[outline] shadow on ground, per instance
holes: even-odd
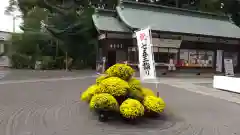
[[[109,126],[110,126],[118,128],[127,128],[144,129],[152,129],[163,130],[168,129],[176,125],[177,121],[178,122],[184,121],[179,118],[176,117],[176,116],[166,109],[165,112],[157,116],[151,117],[146,116],[137,120],[138,121],[127,121],[123,119],[121,118],[123,117],[115,117],[103,123]],[[97,119],[98,115],[97,117],[95,114],[93,114],[96,119]]]

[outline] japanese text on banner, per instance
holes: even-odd
[[[155,68],[154,63],[152,49],[151,39],[150,30],[149,28],[141,30],[137,32],[136,33],[137,41],[139,53],[139,65],[140,75],[141,79],[152,79],[156,78]]]

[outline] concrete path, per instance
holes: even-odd
[[[46,79],[16,80],[11,82],[11,80],[1,81],[0,86],[0,135],[236,135],[240,134],[240,129],[238,125],[240,125],[240,106],[236,103],[230,102],[225,99],[221,99],[221,95],[210,91],[209,94],[202,94],[210,90],[207,90],[208,86],[196,84],[195,82],[205,84],[206,82],[205,78],[201,80],[193,79],[178,79],[166,78],[160,80],[159,89],[155,89],[155,84],[144,83],[144,86],[154,89],[155,92],[160,92],[160,96],[163,97],[167,105],[166,116],[158,119],[148,120],[141,124],[137,125],[127,125],[120,122],[113,121],[108,123],[102,123],[97,120],[97,117],[90,112],[87,104],[79,101],[80,93],[86,89],[90,84],[95,83],[95,78],[89,74],[86,76],[71,77]],[[198,86],[200,88],[193,88]]]
[[[206,95],[221,99],[231,102],[237,103],[240,104],[240,94],[230,92],[221,90],[215,89],[212,87],[212,83],[213,79],[211,78],[173,78],[160,78],[159,80],[158,78],[158,83],[162,84],[166,84],[174,87],[184,89],[188,91],[204,95]],[[154,81],[149,81],[150,83]]]

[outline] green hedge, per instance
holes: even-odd
[[[20,69],[29,68],[33,67],[33,66],[35,62],[31,61],[31,56],[28,56],[23,54],[17,53],[13,53],[15,54],[12,54],[10,58],[11,58],[11,63],[13,68]]]

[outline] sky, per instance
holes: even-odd
[[[4,31],[11,32],[13,31],[13,18],[12,16],[8,16],[4,14],[5,9],[8,5],[8,0],[0,0],[0,19],[1,17],[0,26],[0,31]],[[15,24],[15,28],[16,32],[21,32],[20,28],[19,27],[20,23],[21,24],[22,21],[19,17],[15,22],[16,26]]]

